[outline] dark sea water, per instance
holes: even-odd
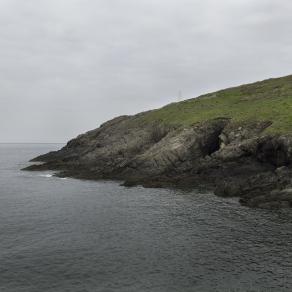
[[[161,189],[125,188],[114,182],[97,182],[55,178],[40,172],[23,172],[18,169],[28,164],[28,159],[45,152],[59,148],[62,145],[17,145],[1,144],[0,149],[0,292],[41,292],[50,291],[54,292],[119,291],[171,291],[292,291],[292,210],[274,212],[248,209],[239,205],[236,199],[224,199],[208,194]]]

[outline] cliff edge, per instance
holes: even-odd
[[[44,163],[29,166],[24,170],[59,170],[58,175],[87,179],[114,179],[123,180],[125,186],[141,185],[148,187],[168,187],[191,188],[202,187],[213,191],[219,196],[238,196],[242,204],[252,207],[269,208],[292,208],[292,75],[282,78],[272,79],[219,91],[181,102],[168,105],[160,109],[146,112],[131,116],[121,116],[103,124],[98,128],[81,135],[70,141],[62,149],[39,156],[31,160]]]

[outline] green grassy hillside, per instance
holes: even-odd
[[[219,117],[229,117],[235,122],[266,121],[271,121],[272,124],[266,131],[273,133],[292,133],[292,75],[285,77],[263,81],[219,91],[214,93],[208,94],[192,99],[181,102],[168,105],[160,109],[149,112],[143,117],[148,121],[160,120],[168,124],[188,125]]]

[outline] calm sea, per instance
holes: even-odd
[[[274,212],[250,209],[240,206],[236,199],[224,199],[197,191],[186,192],[163,189],[126,188],[121,186],[116,182],[97,182],[51,177],[49,172],[23,172],[19,169],[28,165],[27,161],[36,155],[59,148],[63,145],[25,145],[1,144],[0,149],[0,292],[55,292],[120,291],[124,292],[163,291],[167,292],[210,291],[292,291],[292,210]]]

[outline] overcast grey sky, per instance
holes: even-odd
[[[105,120],[121,114],[130,114],[157,107],[176,100],[180,89],[184,98],[190,98],[203,93],[235,85],[277,76],[292,74],[292,0],[286,0],[86,0],[0,0],[0,142],[63,142],[83,132],[96,127]]]

